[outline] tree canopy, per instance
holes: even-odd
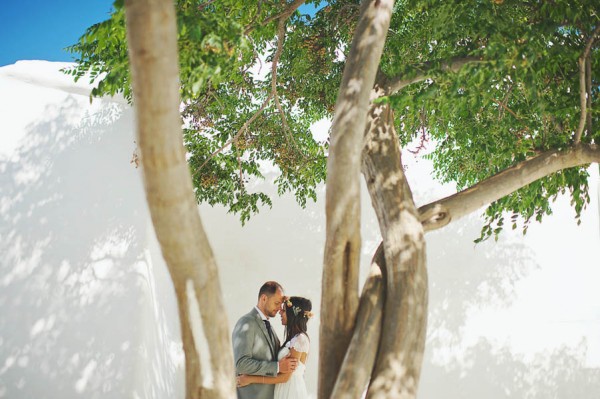
[[[505,0],[451,1],[408,0],[395,3],[377,80],[383,89],[378,100],[391,105],[401,144],[426,141],[433,150],[424,155],[434,161],[435,177],[444,182],[455,182],[460,191],[524,160],[547,151],[564,150],[575,144],[599,143],[598,116],[591,99],[598,97],[600,6],[597,1],[519,1]],[[198,201],[223,204],[246,220],[271,200],[265,193],[253,191],[247,180],[262,177],[261,166],[266,163],[275,165],[281,171],[276,180],[279,193],[292,191],[301,205],[316,197],[315,188],[325,179],[328,142],[317,142],[309,129],[312,123],[332,116],[345,59],[359,15],[359,0],[308,1],[180,0],[176,2],[178,25],[179,64],[185,126],[184,137]],[[66,71],[78,78],[85,76],[100,81],[93,96],[121,94],[130,99],[131,93],[122,1],[116,0],[110,19],[90,27],[70,51],[77,55],[77,65]],[[550,202],[558,193],[570,193],[577,218],[589,199],[585,164],[550,174],[492,203],[486,210],[487,223],[482,232],[482,239],[499,232],[505,223],[503,214],[510,212],[513,229],[520,218],[526,224],[551,212]]]

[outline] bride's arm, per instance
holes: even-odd
[[[280,373],[275,377],[271,377],[255,375],[248,375],[242,374],[237,377],[237,383],[238,387],[242,387],[251,384],[275,384],[287,382],[291,378],[292,372],[289,373]],[[289,357],[293,357],[301,361],[306,359],[306,353],[297,351],[292,347],[290,351]]]
[[[297,358],[300,363],[301,361],[304,365],[305,364],[307,356],[307,352],[300,352],[295,349],[296,348],[291,348],[290,351],[290,355],[288,356],[292,357]]]
[[[269,377],[254,375],[248,375],[242,374],[237,377],[237,386],[242,387],[251,384],[274,384],[283,383],[288,381],[292,374],[291,372],[289,373],[280,373],[275,377]]]

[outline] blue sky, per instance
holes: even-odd
[[[63,49],[68,46],[74,44],[90,25],[108,19],[112,6],[113,0],[3,0],[3,4],[0,10],[0,66],[12,64],[19,60],[73,61],[72,56]],[[315,9],[314,5],[303,6],[303,11],[313,15]]]
[[[4,0],[0,11],[0,66],[12,64],[19,60],[73,61],[71,57],[63,48],[75,43],[88,26],[108,18],[114,0]]]

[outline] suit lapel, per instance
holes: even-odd
[[[279,340],[274,331],[273,334],[275,348],[274,346],[275,355],[275,358],[277,358],[277,354],[280,344]]]
[[[270,348],[273,359],[277,359],[277,350],[278,342],[277,344],[278,339],[273,331],[273,340],[272,340],[264,322],[256,309],[254,309],[255,314],[255,318],[260,330],[261,330]]]

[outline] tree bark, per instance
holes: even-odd
[[[329,398],[331,394],[352,335],[358,303],[358,278],[360,247],[360,163],[364,129],[370,98],[390,21],[393,4],[393,0],[364,0],[361,6],[360,17],[346,62],[338,97],[331,132],[330,149],[327,166],[328,175],[326,185],[326,240],[324,254],[321,312],[325,316],[320,325],[319,380],[319,398]]]
[[[428,295],[424,231],[402,166],[399,142],[393,124],[393,118],[391,109],[387,106],[373,106],[370,112],[370,123],[368,127],[368,137],[363,158],[363,171],[382,234],[386,269],[386,296],[384,309],[382,334],[373,377],[366,398],[416,398],[425,344],[427,317]]]
[[[353,399],[362,397],[370,381],[375,361],[381,335],[383,307],[385,300],[385,261],[382,244],[380,245],[372,259],[370,272],[361,294],[354,332],[335,385],[331,397],[338,399]]]
[[[224,308],[216,263],[202,225],[194,196],[191,177],[185,157],[181,128],[175,10],[173,3],[157,0],[126,0],[126,21],[137,127],[137,136],[147,201],[156,234],[173,282],[178,302],[183,345],[186,361],[186,398],[235,398],[234,372],[229,329]],[[210,353],[199,353],[203,339],[209,342]]]
[[[594,163],[600,163],[600,148],[595,144],[577,144],[565,150],[554,150],[545,152],[517,164],[464,190],[440,200],[419,207],[420,218],[426,231],[436,230],[454,221],[539,179],[562,169]]]

